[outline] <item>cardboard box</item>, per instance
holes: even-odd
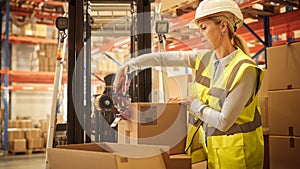
[[[27,148],[30,149],[40,148],[44,148],[45,146],[44,138],[28,138],[27,141]]]
[[[33,126],[33,124],[31,120],[9,120],[8,124],[8,128],[32,128]]]
[[[57,124],[64,123],[63,116],[63,114],[57,114],[56,118],[56,122]],[[47,113],[47,121],[50,121],[50,117],[51,118],[49,113],[48,115]]]
[[[8,128],[8,139],[11,140],[19,139],[23,139],[25,138],[25,134],[24,129],[16,128]]]
[[[192,169],[207,169],[207,161],[202,161],[204,162],[200,162],[192,164]]]
[[[24,36],[33,36],[34,34],[34,30],[31,28],[34,27],[30,24],[26,24],[26,25],[22,27],[21,34]]]
[[[152,98],[152,102],[166,102],[171,98],[182,98],[188,96],[189,84],[189,82],[193,82],[193,76],[190,74],[182,74],[181,68],[173,68],[167,69],[169,68],[161,70],[153,69],[152,70],[152,91],[154,91],[151,96]],[[178,69],[178,72],[173,70]]]
[[[42,133],[47,132],[48,132],[48,127],[49,121],[47,120],[40,120],[39,123],[39,128],[41,129]]]
[[[263,130],[264,134],[268,134],[269,130],[269,126],[268,117],[269,119],[268,115],[269,117],[268,110],[268,97],[259,97],[259,101],[261,113],[261,118]]]
[[[300,106],[299,102],[300,98],[300,89],[295,89],[293,90],[287,90],[269,91],[268,105],[269,119],[269,134],[271,135],[296,136],[300,136],[300,112],[299,114]]]
[[[18,127],[21,128],[32,128],[33,126],[33,124],[31,120],[17,120],[18,124]]]
[[[26,139],[15,139],[13,140],[9,140],[9,150],[12,151],[22,151],[26,150]]]
[[[26,139],[35,138],[41,138],[42,136],[41,129],[37,128],[28,128],[26,129],[25,130],[25,137]]]
[[[183,154],[184,153],[186,135],[187,131],[187,112],[186,106],[181,105],[177,103],[133,103],[132,105],[131,118],[127,120],[121,120],[118,124],[118,143],[133,144],[165,145],[170,147],[170,154]]]
[[[300,80],[299,76],[300,68],[300,42],[296,42],[298,43],[293,43],[289,45],[284,45],[271,47],[267,48],[267,52],[268,60],[267,58],[268,72],[268,89],[270,90],[293,89],[299,89],[300,87]]]
[[[43,24],[35,24],[35,30],[36,28],[35,32],[35,36],[39,37],[43,37],[46,38],[47,36],[47,25]]]
[[[31,116],[23,116],[17,115],[16,118],[16,120],[30,120],[31,118]]]
[[[68,168],[77,169],[81,169],[85,168],[90,169],[166,169],[166,167],[161,151],[167,151],[167,147],[160,146],[140,145],[134,145],[110,143],[93,143],[91,144],[82,144],[61,146],[57,148],[48,148],[47,151],[49,159],[51,169],[64,169]]]
[[[258,96],[261,97],[268,97],[268,74],[266,69],[263,69],[263,73],[264,75],[261,86],[258,92]]]
[[[19,128],[19,122],[16,120],[8,120],[8,128]]]
[[[270,159],[270,168],[273,169],[299,169],[300,163],[299,156],[300,158],[300,137],[294,137],[274,136],[270,136],[269,139],[269,143],[270,147],[269,151],[270,151],[269,155]]]
[[[166,166],[168,167],[166,168],[173,169],[190,169],[192,168],[191,157],[186,154],[178,154],[174,155],[170,155],[168,159],[164,161],[167,162]]]

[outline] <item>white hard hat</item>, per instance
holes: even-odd
[[[236,27],[238,27],[242,26],[243,22],[243,15],[238,5],[235,1],[231,0],[202,0],[196,10],[195,18],[192,22],[193,24],[197,24],[194,22],[204,17],[221,12],[229,12],[233,14],[235,16],[234,21],[236,25]]]

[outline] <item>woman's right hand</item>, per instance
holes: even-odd
[[[125,94],[126,90],[127,91],[130,84],[130,81],[129,83],[127,75],[128,65],[125,65],[121,67],[117,70],[115,77],[115,79],[113,85],[115,89],[116,94],[117,93],[120,93]]]

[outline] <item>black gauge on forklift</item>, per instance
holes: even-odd
[[[160,34],[164,34],[168,33],[169,29],[169,22],[165,21],[156,21],[156,33]]]
[[[56,22],[56,26],[58,30],[63,31],[68,28],[68,18],[66,17],[57,17]]]

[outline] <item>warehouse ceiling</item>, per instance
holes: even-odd
[[[92,1],[92,17],[94,18],[93,29],[95,38],[96,37],[101,35],[103,42],[115,40],[117,37],[125,35],[130,36],[130,26],[132,21],[131,8],[130,3],[124,4],[119,4],[113,3],[109,4],[96,1]],[[197,30],[191,29],[189,28],[188,24],[193,17],[193,15],[189,15],[196,9],[201,0],[156,0],[152,4],[152,8],[151,12],[155,12],[155,8],[160,4],[160,13],[163,19],[169,21],[171,26],[171,31],[167,34],[167,38],[171,41],[177,40],[178,41],[184,41],[188,39],[192,39],[198,34]],[[264,16],[272,16],[282,12],[282,8],[289,6],[294,9],[298,9],[300,5],[299,0],[236,0],[237,3],[240,4],[246,23],[254,22],[260,20]],[[97,42],[101,45],[101,43]]]
[[[92,34],[95,36],[129,36],[130,34],[131,20],[131,4],[127,3],[120,4],[106,3],[91,3],[91,7],[92,27]]]
[[[94,44],[100,46],[123,36],[130,36],[132,21],[136,14],[131,13],[136,10],[132,8],[131,3],[118,3],[120,4],[112,3],[103,3],[103,1],[91,1],[91,15],[93,23],[92,24],[92,33]],[[169,21],[171,26],[177,22],[186,22],[184,25],[189,23],[179,18],[177,17],[183,14],[190,12],[196,8],[199,2],[194,0],[182,2],[179,0],[175,1],[167,0],[157,0],[152,3],[151,7],[152,25],[154,25],[154,20],[158,19],[156,16],[159,10],[162,18]],[[195,36],[195,30],[189,29],[186,27],[181,27],[181,29],[174,31],[170,31],[167,36],[170,42],[176,38],[181,40],[182,38],[187,39],[191,36]],[[169,8],[171,4],[175,5],[171,11]],[[151,29],[154,30],[154,28]]]
[[[111,41],[118,40],[119,37],[130,36],[130,31],[132,23],[133,14],[132,13],[131,0],[120,0],[121,3],[115,3],[118,1],[106,0],[91,0],[92,34],[95,44],[102,45]],[[155,13],[158,7],[162,18],[170,22],[171,28],[170,32],[167,35],[168,39],[172,40],[176,39],[180,41],[190,39],[195,36],[197,36],[197,30],[190,29],[188,26],[189,21],[193,18],[193,13],[201,0],[151,0],[152,8],[151,12]],[[23,25],[29,22],[53,25],[55,24],[55,18],[64,14],[64,4],[68,0],[10,0],[11,16],[12,22],[17,25]],[[262,19],[262,16],[271,16],[280,13],[282,8],[288,6],[295,9],[298,9],[300,5],[299,0],[235,0],[239,3],[247,23],[256,21]],[[264,10],[268,7],[268,11]]]

